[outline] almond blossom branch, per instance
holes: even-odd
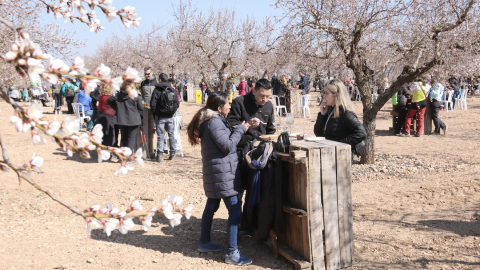
[[[118,16],[126,28],[133,26],[134,29],[139,26],[139,22],[142,18],[141,17],[135,18],[133,17],[137,16],[135,8],[128,6],[116,11],[115,8],[110,6],[113,2],[110,0],[80,0],[60,1],[60,5],[56,6],[53,4],[49,4],[42,0],[38,0],[47,7],[47,14],[51,10],[54,14],[55,18],[57,19],[63,16],[66,23],[69,19],[73,24],[75,19],[83,23],[87,24],[92,32],[105,29],[104,27],[100,25],[100,20],[96,19],[95,7],[97,7],[105,14],[108,21],[110,22]],[[88,13],[84,6],[83,8],[82,2],[86,2],[92,11]],[[73,16],[76,7],[81,16]]]

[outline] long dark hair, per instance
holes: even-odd
[[[227,94],[222,91],[216,91],[209,94],[206,105],[197,112],[188,126],[187,129],[188,140],[192,146],[199,144],[199,138],[201,137],[200,124],[200,118],[202,114],[208,109],[214,111],[218,111],[218,107],[223,108],[227,101]]]

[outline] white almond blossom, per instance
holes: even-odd
[[[86,232],[87,236],[90,234],[92,227],[92,225],[96,227],[97,228],[99,228],[101,224],[97,219],[87,217],[87,218],[84,219],[87,221],[87,228]]]
[[[106,161],[110,159],[111,154],[110,153],[108,150],[104,150],[100,148],[97,148],[98,158],[98,162],[101,163],[102,161]]]
[[[56,84],[58,81],[58,76],[54,74],[46,73],[42,73],[42,78],[46,81],[51,84]]]
[[[73,121],[70,117],[66,117],[62,123],[61,129],[68,135],[71,135],[79,132],[80,128],[78,120]]]
[[[34,168],[32,167],[41,167],[43,165],[44,161],[44,159],[42,157],[38,156],[37,157],[35,152],[29,162],[30,166],[30,167]]]
[[[70,69],[70,67],[64,63],[61,59],[54,59],[56,60],[51,60],[49,68],[53,71],[56,72],[67,73]]]
[[[134,157],[134,158],[141,167],[144,168],[143,153],[143,149],[140,147],[136,152],[133,157]]]
[[[107,11],[106,16],[107,20],[110,22],[115,19],[117,15],[117,10],[116,12],[115,8],[110,9],[112,10]]]
[[[60,123],[58,121],[54,121],[49,124],[48,125],[47,129],[45,133],[50,136],[52,136],[56,134],[60,128]]]
[[[122,18],[122,22],[126,28],[130,28],[131,24],[131,21],[127,20]]]
[[[79,57],[76,57],[71,68],[71,70],[75,70],[79,72],[80,73],[85,75],[88,71],[88,70],[89,69],[85,68],[85,64],[83,59]]]
[[[32,130],[32,141],[34,145],[39,145],[46,144],[46,142],[45,137],[44,139],[41,135],[40,136],[36,130]]]
[[[124,175],[128,173],[130,171],[132,171],[136,168],[129,166],[125,165],[121,165],[119,169],[114,173],[115,177],[117,175]]]
[[[133,68],[129,67],[128,67],[125,72],[123,76],[123,79],[126,80],[130,80],[136,83],[140,83],[142,80],[143,79],[139,76],[138,71]]]
[[[120,233],[125,234],[127,234],[129,230],[133,228],[134,227],[134,223],[132,219],[134,217],[125,217],[121,219],[119,229]]]
[[[183,202],[183,198],[179,196],[175,195],[171,195],[168,197],[168,201],[171,202],[172,205],[175,209],[175,207],[179,207],[181,206]]]
[[[109,77],[111,72],[111,70],[107,65],[106,67],[103,63],[94,71],[95,76],[102,77]]]
[[[43,108],[41,104],[31,104],[27,110],[27,114],[30,119],[34,120],[38,120],[38,119],[43,117]]]
[[[172,227],[172,228],[179,225],[181,222],[182,215],[178,213],[176,213],[172,215],[172,218],[169,218],[170,224]]]
[[[118,219],[110,218],[111,219],[106,219],[102,221],[104,228],[104,232],[108,235],[106,236],[110,236],[112,231],[116,229],[116,224],[119,223]]]
[[[143,208],[143,207],[138,200],[134,201],[130,206],[130,211],[137,210],[142,210]]]
[[[150,213],[145,216],[143,216],[139,217],[140,221],[142,222],[144,231],[148,231],[148,230],[151,226],[152,217],[154,214],[152,213]]]
[[[17,131],[18,132],[22,131],[23,123],[22,119],[17,116],[18,115],[14,115],[9,118],[9,124],[14,125]]]
[[[137,18],[135,18],[131,20],[132,24],[132,28],[135,29],[138,27],[139,27],[140,22],[139,21],[143,18],[139,17]]]

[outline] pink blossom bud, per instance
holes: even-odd
[[[70,157],[72,157],[73,153],[72,149],[69,147],[67,147],[67,155]]]
[[[100,205],[94,205],[88,208],[89,212],[95,212],[99,210],[100,209]]]

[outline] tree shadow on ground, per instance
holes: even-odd
[[[378,136],[396,136],[394,135],[393,134],[393,130],[375,130],[375,135]]]
[[[68,152],[63,151],[63,149],[59,148],[56,149],[56,151],[52,152],[53,155],[62,156],[64,156],[66,161],[67,160],[76,161],[76,162],[88,164],[89,163],[98,163],[98,155],[96,151],[89,151],[91,157],[89,159],[85,159],[81,157],[76,153],[74,152],[72,156],[73,157],[69,157],[67,153]],[[112,162],[110,161],[103,161],[106,162]]]
[[[223,252],[217,252],[201,253],[197,251],[200,236],[201,220],[193,216],[188,220],[182,217],[182,223],[178,226],[173,228],[169,226],[169,222],[164,216],[154,216],[152,222],[152,226],[149,231],[154,231],[161,227],[161,230],[164,235],[153,235],[140,229],[137,225],[134,230],[125,235],[120,234],[116,229],[109,238],[101,229],[96,229],[91,231],[91,238],[96,240],[114,243],[131,245],[136,247],[158,251],[164,254],[179,253],[186,257],[201,259],[208,261],[212,260],[223,264],[225,258]],[[245,236],[238,239],[238,248],[243,255],[253,258],[253,266],[268,268],[278,268],[292,266],[286,263],[284,259],[275,260],[269,248],[263,243],[258,242],[255,238]],[[227,219],[214,218],[211,234],[211,239],[216,243],[226,245],[226,231]],[[169,257],[170,259],[183,260],[182,258],[177,258]]]

